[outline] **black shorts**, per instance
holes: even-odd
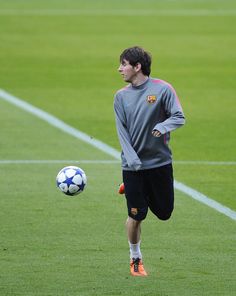
[[[140,221],[145,219],[149,208],[158,218],[162,220],[166,220],[170,218],[172,212],[174,207],[174,197],[173,176],[173,172],[172,163],[164,166],[152,169],[143,170],[137,171],[123,171],[123,180],[125,188],[125,193],[127,201],[128,215],[134,219]]]

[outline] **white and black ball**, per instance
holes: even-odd
[[[74,196],[80,194],[84,190],[87,183],[87,178],[85,172],[80,168],[76,166],[67,166],[60,170],[56,178],[56,183],[58,188],[65,194],[69,196]]]

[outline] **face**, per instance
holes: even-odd
[[[124,80],[124,81],[133,83],[132,82],[135,78],[137,74],[137,68],[136,66],[132,66],[128,61],[124,59],[121,63],[118,69],[119,72],[122,76]]]

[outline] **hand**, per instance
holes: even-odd
[[[152,133],[153,136],[156,137],[160,137],[162,135],[160,131],[156,130],[153,130]]]

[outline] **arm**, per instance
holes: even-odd
[[[157,137],[161,136],[163,134],[167,133],[180,127],[185,123],[185,118],[180,103],[174,89],[170,86],[169,85],[163,95],[163,104],[164,110],[167,116],[167,119],[162,122],[159,123],[154,126],[152,134]]]
[[[122,150],[123,150],[124,156],[127,162],[129,167],[135,169],[133,170],[138,170],[141,166],[141,162],[137,154],[133,148],[131,144],[131,142],[129,134],[127,130],[125,113],[121,104],[119,101],[117,96],[115,97],[114,108],[115,112],[116,126],[119,139]]]

